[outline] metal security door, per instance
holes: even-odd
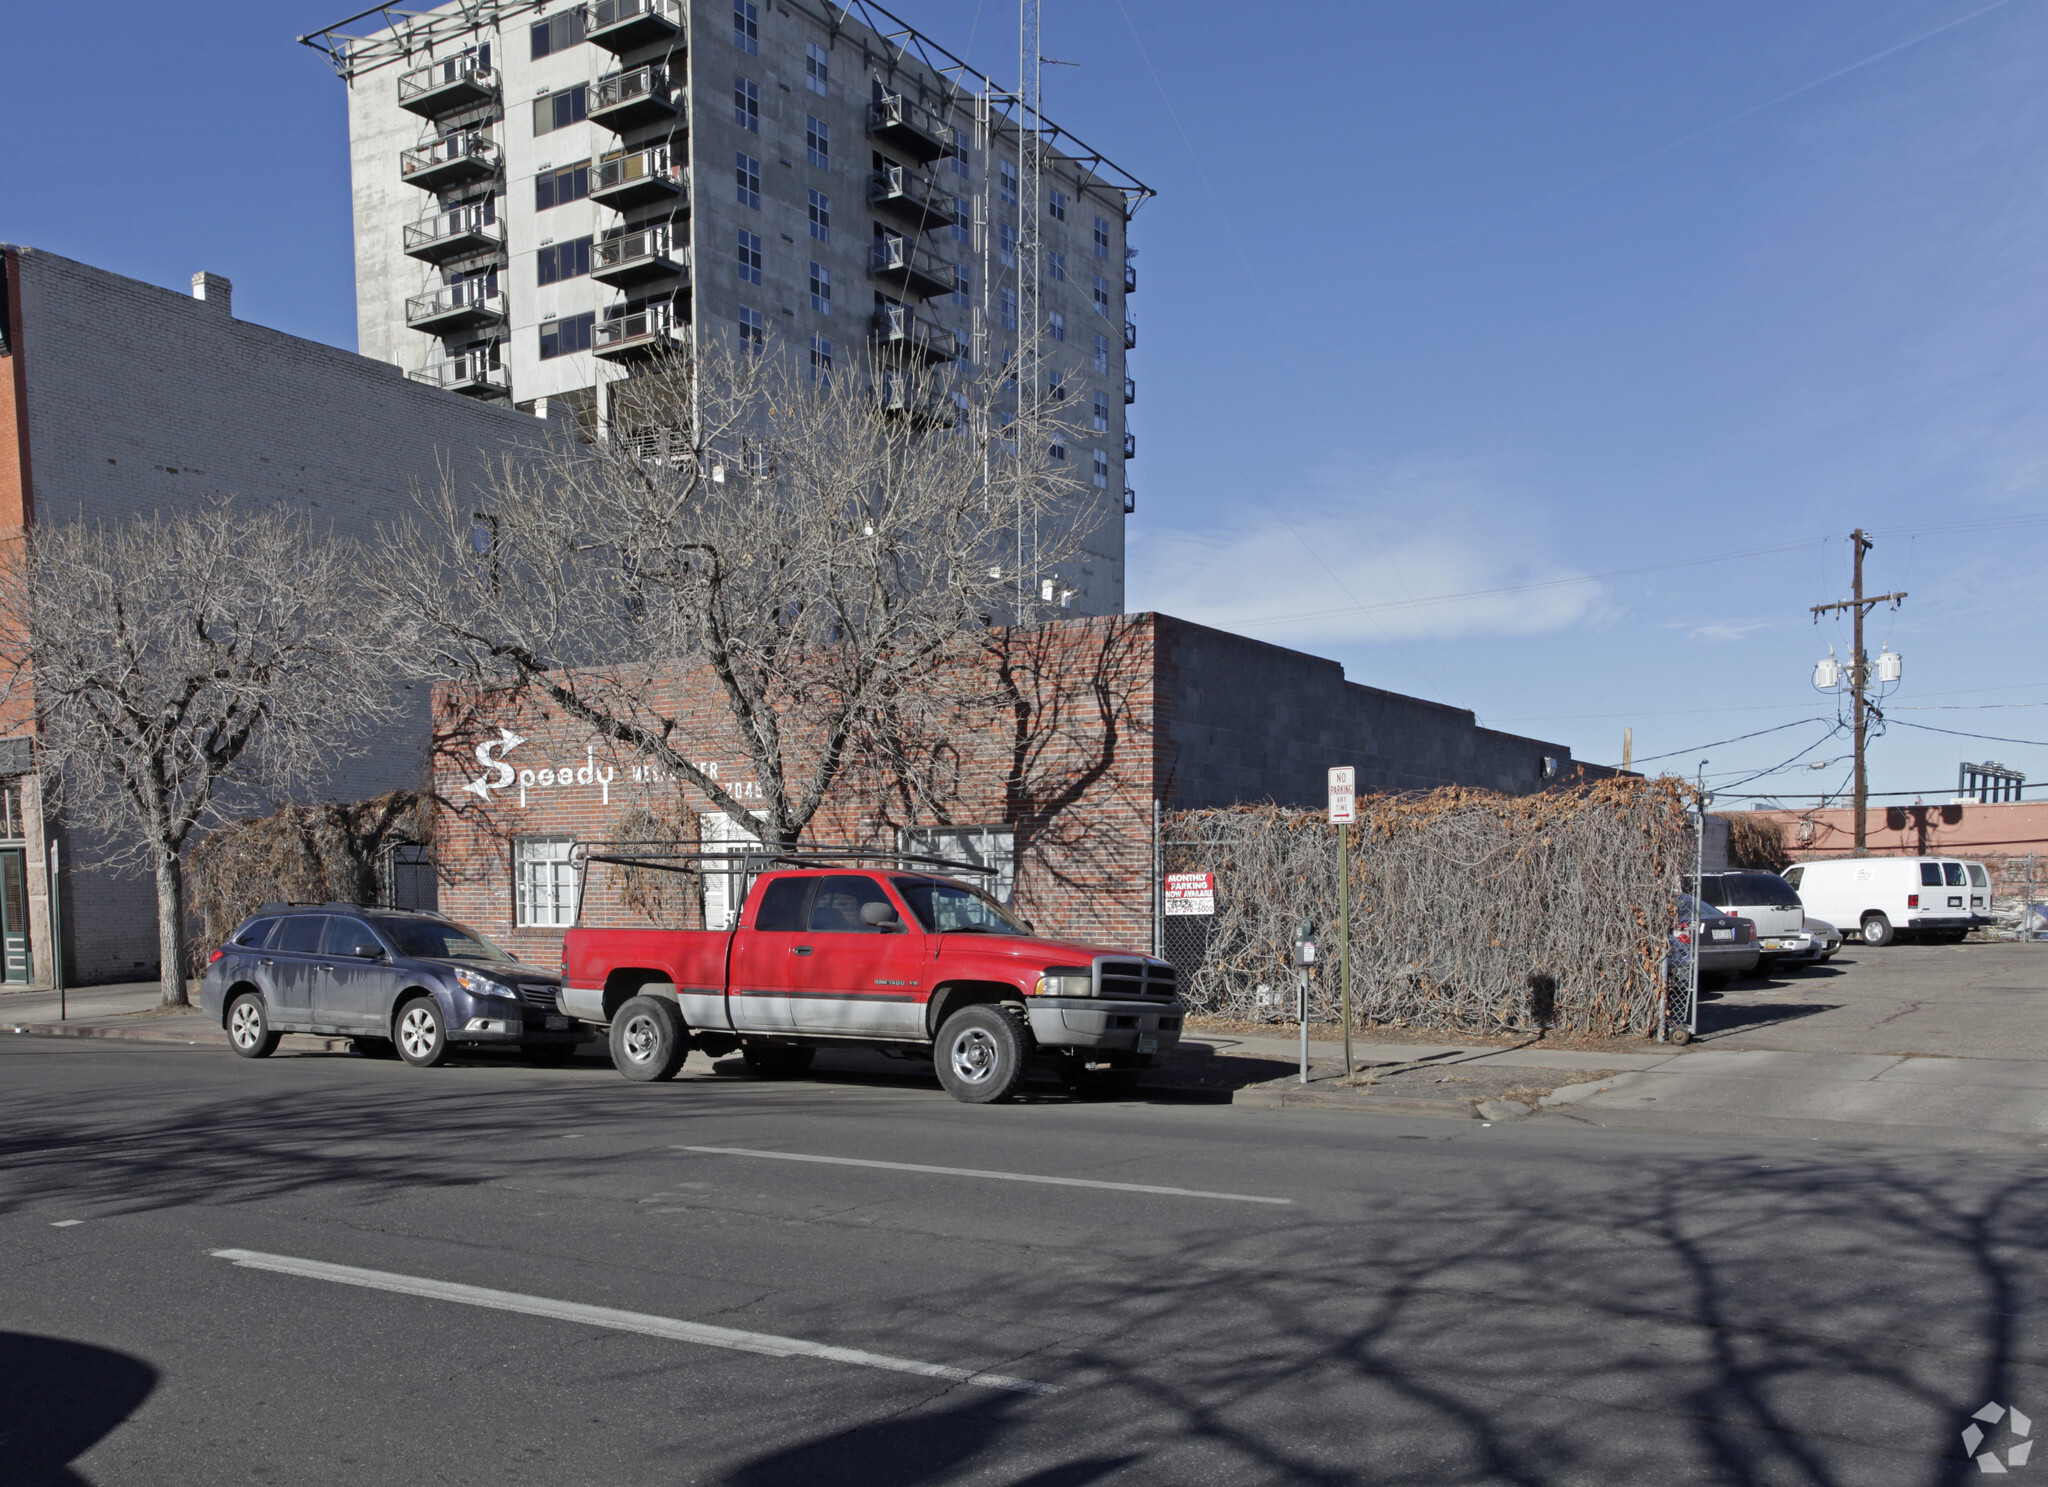
[[[9,984],[27,984],[32,978],[32,961],[26,888],[26,855],[24,849],[0,849],[0,946],[4,946],[4,981]]]

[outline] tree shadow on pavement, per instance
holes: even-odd
[[[109,1349],[47,1336],[0,1330],[0,1478],[16,1487],[83,1487],[87,1480],[70,1465],[119,1427],[156,1388],[157,1370],[135,1357]]]

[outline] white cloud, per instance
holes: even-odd
[[[1605,588],[1548,555],[1549,512],[1468,462],[1410,461],[1387,471],[1323,474],[1314,494],[1289,500],[1249,493],[1241,519],[1227,526],[1195,530],[1131,529],[1127,579],[1130,609],[1159,611],[1289,645],[1544,634],[1601,620],[1609,614]]]
[[[1768,628],[1770,621],[1759,619],[1743,621],[1725,620],[1690,629],[1687,638],[1721,642],[1730,642],[1740,640],[1760,630]]]

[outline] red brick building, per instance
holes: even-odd
[[[1868,810],[1866,836],[1872,856],[1949,856],[1986,863],[1992,873],[1997,894],[2033,898],[2048,890],[2048,801],[1987,802],[1964,800],[1906,805],[1874,803]],[[1787,853],[1800,861],[1853,856],[1854,842],[1853,810],[1847,806],[1823,809],[1767,811],[1746,813],[1778,824]]]
[[[1521,794],[1582,775],[1563,746],[1479,728],[1470,712],[1345,681],[1339,664],[1154,613],[1073,620],[997,637],[985,657],[987,704],[961,711],[906,748],[894,769],[854,773],[841,780],[806,833],[806,840],[928,852],[998,868],[997,889],[1045,931],[1143,948],[1153,943],[1153,811],[1261,800],[1320,807],[1330,765],[1355,765],[1361,790],[1396,791],[1460,784]],[[552,963],[577,904],[570,844],[599,837],[719,842],[735,835],[702,794],[535,698],[494,706],[446,693],[439,700],[436,774],[443,909],[540,964]],[[590,873],[583,922],[717,923],[728,909],[722,876],[698,880],[604,867]],[[647,694],[656,712],[678,719],[684,755],[745,803],[761,790],[709,673],[680,676]]]

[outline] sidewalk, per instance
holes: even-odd
[[[54,992],[0,993],[0,1036],[11,1035],[81,1038],[228,1049],[226,1030],[194,1008],[177,1011],[162,1009],[160,983],[146,982],[73,989],[65,995],[65,1016],[59,1020],[59,995]],[[286,1034],[280,1047],[295,1051],[346,1051],[352,1043],[349,1038],[304,1034]]]

